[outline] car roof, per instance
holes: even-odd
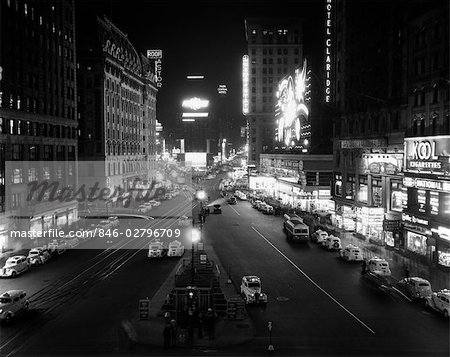
[[[244,276],[243,278],[248,281],[251,282],[260,282],[260,278],[256,276]]]
[[[425,282],[429,283],[429,281],[423,278],[419,277],[412,277],[408,278],[412,281],[419,282]]]
[[[26,256],[20,255],[16,256],[13,256],[8,258],[8,260],[16,260],[26,258]]]

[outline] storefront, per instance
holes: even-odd
[[[424,262],[431,263],[436,261],[436,239],[432,237],[432,232],[430,229],[430,221],[407,213],[402,213],[402,219],[404,228],[405,246],[406,251],[415,255]]]
[[[343,230],[350,232],[354,232],[356,228],[356,212],[355,207],[335,202],[335,206],[334,215],[332,211],[331,219],[334,225]]]
[[[450,228],[440,226],[436,228],[432,228],[433,236],[437,237],[436,238],[436,261],[439,266],[447,268],[450,268]]]
[[[384,219],[385,209],[382,207],[368,207],[365,206],[356,208],[356,233],[362,238],[367,238],[373,243],[380,245],[384,245],[383,223]]]

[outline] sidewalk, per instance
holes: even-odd
[[[138,352],[159,349],[163,350],[163,331],[166,321],[164,317],[164,312],[161,308],[175,285],[175,274],[180,265],[178,264],[169,275],[165,282],[151,299],[149,313],[149,320],[139,320],[138,316],[128,321],[123,321],[119,332],[119,336],[122,341],[121,345],[124,352],[131,350]],[[170,350],[174,352],[191,349],[192,350],[211,350],[221,348],[225,348],[244,344],[252,340],[255,334],[255,329],[251,319],[247,316],[242,320],[231,320],[225,317],[217,319],[215,330],[215,339],[209,340],[206,329],[203,334],[203,338],[198,338],[196,328],[194,332],[194,337],[192,345],[187,342],[188,330],[178,329],[179,344]],[[205,242],[204,247],[209,259],[216,263],[221,273],[220,278],[220,283],[221,289],[227,300],[229,297],[237,294],[233,284],[228,284],[228,277],[215,252],[211,245]]]

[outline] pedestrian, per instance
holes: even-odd
[[[176,347],[177,335],[178,330],[177,327],[176,320],[174,319],[173,318],[170,322],[170,344],[172,347]]]
[[[199,339],[203,338],[203,321],[204,317],[202,312],[199,312],[198,317],[197,325],[198,331],[198,337]]]
[[[164,342],[164,347],[165,349],[169,349],[171,340],[171,327],[169,323],[168,322],[164,328],[163,332]]]
[[[365,274],[367,270],[367,263],[365,259],[363,259],[362,264],[362,269],[361,274]]]
[[[206,322],[208,333],[209,338],[210,340],[215,338],[215,322],[217,315],[215,312],[213,312],[212,308],[208,308],[206,316]]]

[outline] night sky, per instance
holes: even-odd
[[[242,56],[247,53],[245,35],[244,19],[250,17],[294,17],[304,24],[304,53],[316,69],[320,69],[324,49],[322,45],[324,26],[325,1],[321,0],[257,1],[224,1],[214,0],[204,1],[98,0],[76,0],[76,20],[78,41],[82,41],[84,35],[98,35],[89,25],[95,24],[95,15],[106,16],[127,35],[137,51],[146,54],[146,49],[163,49],[162,85],[157,100],[157,110],[158,120],[167,128],[173,126],[177,111],[183,98],[200,92],[193,93],[193,87],[189,86],[185,78],[187,74],[202,74],[206,76],[201,93],[208,96],[213,110],[218,98],[216,89],[218,84],[226,84],[228,88],[227,105],[227,113],[217,113],[228,117],[238,123],[246,123],[241,111],[241,68]],[[216,111],[224,110],[216,107]]]

